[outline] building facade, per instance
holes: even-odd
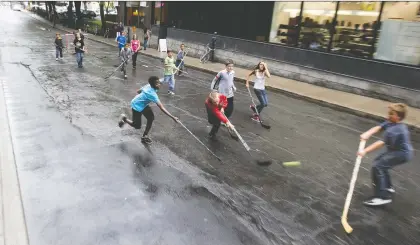
[[[151,23],[155,25],[165,25],[169,27],[206,33],[217,33],[224,36],[316,51],[371,60],[376,60],[413,66],[420,66],[420,2],[299,2],[292,2],[283,1],[279,2],[153,2],[151,13]]]

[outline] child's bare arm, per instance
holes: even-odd
[[[376,126],[372,128],[364,133],[360,136],[361,140],[367,140],[373,135],[381,131],[382,129],[382,127],[380,126]]]
[[[377,141],[364,149],[364,150],[358,153],[361,156],[363,156],[384,146],[386,144],[381,140],[379,140]]]

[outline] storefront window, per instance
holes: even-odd
[[[375,44],[376,51],[373,58],[377,59],[413,65],[420,65],[420,2],[386,2],[382,12],[380,30]]]
[[[336,7],[337,2],[304,2],[302,20],[302,26],[300,31],[299,40],[298,46],[302,48],[323,51],[327,51],[331,35],[333,16],[334,18]]]
[[[154,18],[153,23],[156,25],[160,25],[161,21],[162,23],[163,14],[164,2],[162,2],[156,1],[155,4],[154,14]]]
[[[379,14],[381,2],[340,2],[338,11],[337,12],[337,19],[333,39],[331,52],[349,56],[365,58],[371,58],[372,46],[374,42],[375,28],[377,28],[377,22]]]
[[[275,2],[274,7],[269,41],[271,42],[284,44],[287,45],[295,45],[297,40],[299,18],[301,6],[301,2]]]

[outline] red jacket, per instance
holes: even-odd
[[[206,99],[205,103],[208,107],[219,120],[224,123],[228,123],[226,122],[228,121],[226,117],[221,111],[222,108],[226,108],[228,104],[227,99],[227,97],[221,94],[219,96],[219,104],[217,105],[212,104],[209,99]]]

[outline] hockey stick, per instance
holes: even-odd
[[[353,193],[355,185],[362,158],[361,156],[358,156],[356,160],[356,161],[352,175],[352,176],[348,193],[345,202],[343,213],[341,218],[341,222],[346,232],[349,234],[353,231],[353,229],[349,224],[347,218],[348,220],[348,213]],[[359,152],[363,150],[365,147],[366,141],[362,140],[359,145]]]
[[[257,107],[254,101],[250,90],[248,86],[247,89],[251,98],[251,100],[255,109],[255,111],[259,119],[259,121],[262,127],[266,129],[270,129],[271,127],[271,126],[264,124],[263,123],[260,117],[260,115],[258,111]]]
[[[263,160],[255,159],[253,155],[252,155],[250,151],[251,149],[241,136],[237,131],[235,127],[232,128],[232,129],[235,133],[237,137],[238,137],[240,141],[243,145],[251,157],[252,159],[256,161],[258,165],[266,166],[271,164],[271,160]],[[229,123],[229,120],[228,121]]]
[[[197,141],[201,144],[215,157],[220,161],[222,160],[214,153],[201,141],[184,125],[181,121],[178,121],[178,123],[192,135]]]
[[[105,80],[109,78],[119,69],[120,69],[121,66],[126,62],[128,62],[129,58],[127,60],[122,62],[117,68],[118,69],[116,69],[108,76],[107,76],[104,78]]]

